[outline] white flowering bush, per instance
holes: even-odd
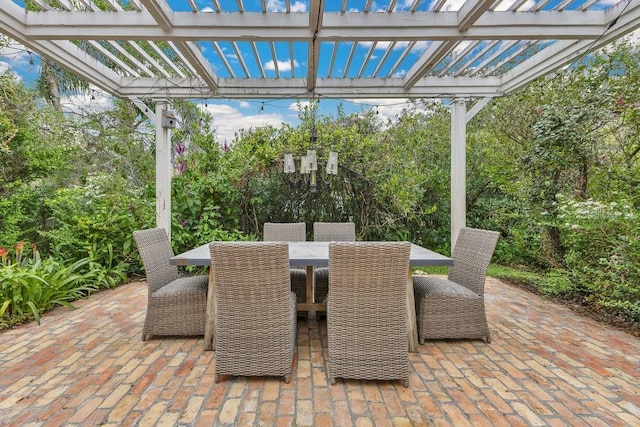
[[[561,233],[561,240],[565,250],[564,260],[573,286],[567,287],[567,281],[562,281],[563,286],[557,287],[550,285],[548,291],[552,293],[572,293],[590,303],[619,312],[640,320],[640,220],[631,202],[623,199],[617,201],[607,202],[592,200],[576,200],[563,196],[558,196],[556,224]]]

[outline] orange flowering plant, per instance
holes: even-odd
[[[32,253],[30,258],[23,258],[24,249],[26,244],[24,241],[20,241],[16,243],[14,248],[15,252],[15,256],[13,261],[9,256],[11,251],[3,247],[0,247],[0,261],[2,266],[7,266],[14,263],[20,265],[25,265],[34,263],[40,259],[40,255],[38,251],[36,243],[32,243]]]

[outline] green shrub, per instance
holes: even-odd
[[[52,254],[58,259],[79,259],[85,256],[88,250],[92,250],[96,261],[102,265],[111,265],[114,261],[131,262],[134,249],[132,231],[141,228],[153,218],[154,202],[145,198],[142,190],[129,186],[126,181],[116,175],[96,175],[90,177],[82,187],[60,188],[47,203],[52,212],[49,221],[49,230],[41,232],[50,242]]]
[[[576,286],[572,279],[570,272],[566,270],[558,269],[553,269],[546,273],[539,285],[539,291],[544,294],[559,296],[570,296],[576,294],[577,292]]]
[[[622,315],[637,321],[640,304],[640,226],[632,203],[622,199],[610,202],[590,200],[581,201],[559,196],[557,226],[561,233],[562,244],[565,248],[565,262],[567,270],[571,271],[571,286],[575,295],[591,305],[613,311],[618,316]],[[558,288],[565,289],[565,285]]]
[[[95,258],[91,251],[88,256],[71,263],[60,262],[51,257],[42,260],[34,244],[30,257],[24,254],[24,242],[18,242],[12,256],[7,249],[0,248],[0,258],[2,262],[0,266],[0,327],[5,327],[34,318],[39,324],[41,314],[57,305],[72,306],[71,302],[105,287],[113,287],[126,278],[121,266],[102,266]]]

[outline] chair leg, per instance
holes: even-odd
[[[403,380],[402,381],[402,382],[405,388],[409,388],[409,380],[407,379]]]
[[[218,383],[220,379],[220,375],[219,374],[215,374],[214,377],[214,382],[217,383]]]
[[[331,376],[330,375],[329,380],[331,385],[335,385],[336,384],[336,380],[335,377]]]
[[[284,382],[287,384],[291,383],[290,382],[290,374],[288,374],[284,376]]]

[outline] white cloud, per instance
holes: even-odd
[[[240,101],[239,106],[242,108],[251,108],[251,104],[249,102],[245,101]]]
[[[284,72],[291,71],[291,61],[282,61],[278,60],[277,63],[279,72]],[[267,70],[274,71],[275,69],[275,65],[273,60],[270,60],[263,65],[264,69]],[[294,58],[294,67],[298,67],[299,63]]]
[[[474,42],[466,40],[461,42],[453,49],[452,53],[454,56],[459,54],[465,49],[472,43]]]
[[[515,2],[520,0],[505,0],[499,4],[495,9],[497,11],[505,11],[509,9]],[[535,2],[534,0],[529,0],[518,8],[518,10],[522,10],[523,11],[528,10],[532,7],[534,6]]]
[[[462,6],[465,2],[467,0],[448,0],[447,2],[442,9],[442,11],[459,11]]]
[[[403,111],[410,103],[408,99],[391,99],[384,98],[380,99],[352,99],[348,101],[355,104],[361,104],[367,108],[365,109],[372,109],[378,113],[384,119],[388,118],[393,119]]]
[[[299,106],[303,109],[309,106],[311,102],[307,101],[299,101],[297,102],[292,103],[288,106],[288,110],[298,112],[300,111],[298,107]]]
[[[11,65],[9,63],[2,61],[0,61],[0,75],[4,75],[6,74],[11,76],[16,83],[20,83],[23,80],[21,76],[16,73],[11,69]]]
[[[268,0],[267,5],[267,11],[270,12],[282,12],[286,11],[284,1],[280,0]]]
[[[235,133],[242,129],[246,129],[270,125],[279,128],[282,126],[284,119],[280,114],[271,113],[267,114],[263,113],[259,114],[244,114],[238,109],[228,104],[209,104],[206,108],[212,116],[212,123],[216,130],[216,138],[220,143],[226,140],[230,144],[234,139]]]
[[[90,92],[70,96],[66,96],[61,99],[61,104],[64,112],[77,114],[94,113],[109,110],[113,108],[113,97],[110,95],[96,88],[91,88]]]
[[[0,57],[4,57],[10,61],[9,66],[13,69],[25,69],[33,64],[34,56],[28,48],[21,44],[7,38],[8,43],[2,47],[0,47]]]
[[[291,4],[291,11],[294,12],[307,12],[307,6],[304,2],[298,1],[297,1]]]
[[[407,71],[406,69],[400,69],[395,72],[392,77],[398,78],[402,78],[406,75]]]
[[[285,2],[282,0],[267,0],[267,12],[286,12]],[[291,12],[306,12],[307,8],[306,4],[300,1],[296,1],[291,4]]]
[[[415,0],[402,0],[397,3],[397,4],[394,9],[394,11],[405,11],[409,9],[413,4]]]

